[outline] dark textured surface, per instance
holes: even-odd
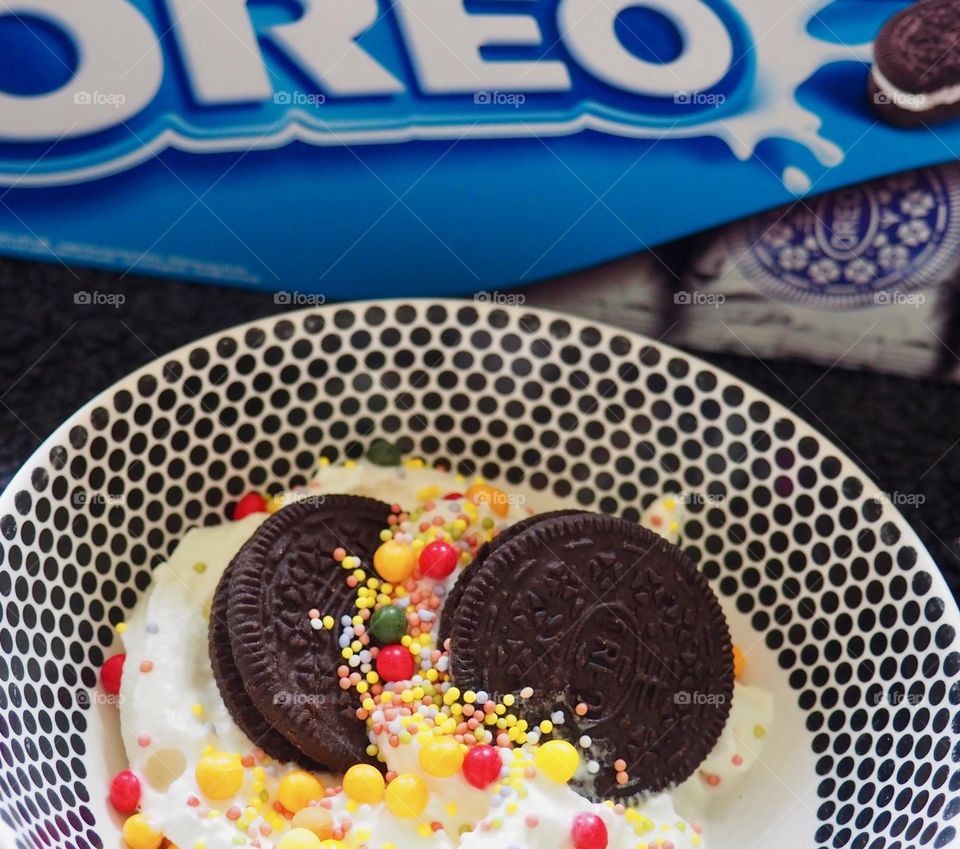
[[[353,689],[342,690],[334,671],[342,662],[339,641],[341,616],[353,615],[356,590],[345,583],[343,567],[332,556],[339,546],[369,565],[390,512],[390,505],[368,498],[346,495],[312,497],[284,507],[261,525],[231,563],[227,602],[227,624],[235,662],[250,700],[266,721],[310,759],[340,773],[357,763],[371,760],[364,754],[368,742],[365,724],[356,719],[357,697]],[[307,612],[315,607],[339,623],[332,631],[311,628]],[[226,679],[217,684],[230,686]]]
[[[629,799],[639,793],[658,792],[689,777],[714,747],[727,721],[733,694],[733,656],[728,624],[706,577],[687,556],[656,533],[628,520],[582,511],[536,523],[493,550],[471,580],[455,612],[450,636],[451,676],[460,689],[486,690],[495,694],[516,693],[529,686],[535,693],[521,710],[531,724],[562,710],[564,721],[555,725],[553,734],[583,748],[585,759],[599,761],[601,770],[580,787],[591,799]],[[614,764],[619,758],[629,764],[629,781],[618,783]],[[589,709],[583,717],[574,712],[581,702]],[[588,734],[592,742],[583,747],[581,737]]]
[[[4,483],[61,421],[94,395],[152,358],[213,331],[280,311],[272,295],[155,280],[13,260],[0,260],[0,485]],[[708,356],[711,361],[771,395],[821,431],[857,461],[884,491],[922,497],[922,505],[899,504],[940,565],[956,594],[960,580],[960,386],[779,361],[768,361],[732,356]],[[126,301],[120,307],[75,303],[76,292],[125,295]]]

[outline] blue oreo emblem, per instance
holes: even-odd
[[[901,293],[941,279],[954,268],[960,255],[960,173],[954,166],[913,171],[846,188],[750,218],[728,231],[728,256],[767,294],[791,302],[828,309],[854,308],[889,303],[882,293]]]

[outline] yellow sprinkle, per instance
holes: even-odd
[[[539,723],[539,727],[540,731],[544,734],[548,734],[552,732],[553,728],[553,723],[549,720],[544,719]]]
[[[436,498],[440,493],[440,487],[437,485],[430,485],[421,489],[416,496],[418,501],[427,501]]]
[[[433,833],[432,829],[430,825],[426,823],[423,823],[417,827],[417,833],[422,837],[426,838],[431,837]]]
[[[755,738],[762,738],[766,735],[766,731],[764,727],[760,725],[756,725],[753,729],[753,733]]]
[[[502,700],[502,704],[507,707],[513,706],[515,703],[515,697],[511,694],[505,694]]]
[[[330,459],[325,456],[321,456],[318,461],[318,465],[321,467],[328,467],[330,464]]]
[[[323,617],[321,621],[323,625],[326,630],[332,630],[335,624],[335,621],[333,617],[329,615]]]
[[[676,509],[676,502],[673,498],[669,497],[664,499],[663,506],[668,511],[672,511]]]
[[[191,712],[194,716],[198,718],[202,718],[204,714],[204,709],[202,705],[198,703],[191,706]]]
[[[119,622],[115,627],[116,633],[121,634],[125,632],[127,628],[127,624],[124,622]]]
[[[449,801],[445,807],[446,814],[450,816],[456,816],[458,809],[457,803],[451,801],[450,803]]]

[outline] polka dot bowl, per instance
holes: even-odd
[[[740,794],[715,807],[707,845],[889,848],[954,845],[960,801],[960,649],[957,608],[926,550],[875,485],[825,438],[761,394],[699,360],[637,336],[550,312],[449,301],[347,305],[294,313],[227,331],[166,356],[104,392],[65,423],[23,467],[0,500],[0,846],[42,849],[120,846],[119,820],[105,801],[109,777],[123,767],[115,707],[97,685],[97,669],[114,646],[115,632],[187,526],[227,521],[239,495],[252,488],[274,492],[306,481],[319,454],[333,461],[359,456],[378,435],[399,442],[402,449],[474,474],[633,519],[662,492],[686,493],[682,544],[700,563],[721,599],[747,661],[747,680],[773,690],[778,714],[761,758]]]

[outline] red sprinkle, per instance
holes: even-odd
[[[233,515],[233,520],[239,520],[253,514],[258,513],[267,512],[267,505],[263,496],[257,492],[247,492],[236,504]]]
[[[605,823],[600,817],[592,813],[579,813],[574,817],[571,830],[571,837],[575,849],[606,849],[608,842],[608,835]]]
[[[123,666],[126,656],[123,652],[109,657],[100,668],[100,678],[102,686],[109,694],[118,695],[120,690]]]
[[[393,644],[380,649],[376,659],[376,668],[379,675],[382,679],[388,682],[406,681],[410,680],[414,672],[414,660],[409,650],[400,644]]]
[[[119,813],[130,813],[138,807],[141,796],[141,788],[139,780],[131,770],[124,770],[115,775],[110,784],[109,797],[112,805]]]
[[[466,753],[462,768],[464,776],[471,785],[479,789],[483,789],[498,779],[500,775],[503,763],[497,749],[484,743],[473,747]]]

